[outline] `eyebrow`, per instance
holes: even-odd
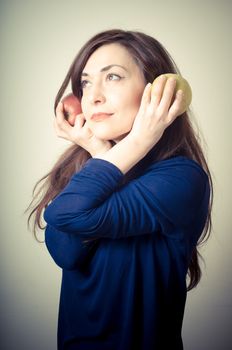
[[[99,71],[101,72],[103,72],[107,71],[113,67],[115,67],[113,66],[119,67],[125,70],[126,71],[128,70],[124,67],[120,65],[116,64],[112,64],[110,65],[109,65],[105,67],[104,67]],[[84,72],[83,71],[81,75],[84,76],[88,76],[89,74]]]

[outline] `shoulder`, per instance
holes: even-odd
[[[169,181],[174,184],[179,182],[181,180],[193,185],[196,183],[199,185],[199,183],[206,184],[208,181],[208,175],[200,165],[195,161],[186,157],[182,156],[177,156],[179,157],[174,157],[156,162],[150,166],[148,168],[145,174],[145,178],[149,179],[156,178],[156,180],[160,179],[160,181],[164,180],[165,181]]]
[[[202,167],[195,161],[182,156],[180,156],[156,162],[149,167],[144,175],[139,178],[138,181],[146,192],[147,190],[153,198],[158,204],[161,212],[172,221],[186,223],[191,221],[194,217],[204,202],[206,206],[209,199],[209,185],[208,176]]]
[[[172,169],[173,170],[178,170],[180,171],[185,169],[185,170],[189,169],[190,170],[196,171],[200,173],[207,178],[207,175],[203,169],[200,164],[193,160],[184,156],[177,156],[175,157],[174,157],[158,161],[149,166],[147,170],[149,172],[155,170],[155,171],[162,170]]]

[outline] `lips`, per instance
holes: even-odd
[[[91,121],[93,121],[98,122],[103,121],[109,118],[114,114],[112,113],[104,113],[100,112],[98,113],[94,113],[91,117]]]

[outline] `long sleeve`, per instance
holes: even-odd
[[[109,162],[98,159],[91,159],[87,162],[82,170],[74,175],[66,187],[52,202],[45,210],[44,219],[48,224],[58,230],[70,233],[81,234],[89,238],[105,237],[114,239],[157,232],[161,231],[165,234],[169,234],[169,231],[173,231],[173,227],[183,227],[190,226],[199,212],[202,202],[209,194],[208,180],[207,176],[200,166],[195,162],[183,157],[178,157],[158,162],[152,165],[145,174],[125,185],[122,185],[123,175],[118,168]]]
[[[80,236],[75,234],[61,232],[48,224],[45,231],[45,242],[48,250],[53,259],[58,266],[67,270],[73,270],[87,262],[91,257],[94,253],[98,243],[98,241],[84,243]]]

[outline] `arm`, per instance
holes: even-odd
[[[179,225],[189,225],[197,210],[200,205],[206,182],[206,177],[197,165],[191,167],[186,164],[174,164],[172,160],[158,163],[143,177],[120,188],[123,175],[147,153],[158,141],[164,131],[172,122],[178,114],[182,94],[178,94],[170,108],[174,87],[173,82],[167,83],[164,89],[164,82],[160,82],[152,92],[149,84],[146,88],[142,99],[141,106],[131,131],[124,139],[103,154],[92,152],[91,154],[99,159],[91,159],[82,170],[72,178],[69,184],[53,202],[46,208],[44,216],[47,223],[62,231],[82,234],[91,237],[99,237],[120,238],[138,234],[145,234],[159,231],[161,225],[164,233],[174,226]],[[78,133],[73,136],[76,130],[74,127],[70,140],[79,143]],[[57,117],[58,125],[62,125],[62,114],[58,109]],[[85,145],[91,153],[91,141]],[[69,136],[69,131],[65,127],[62,132]],[[162,164],[162,171],[158,168]],[[170,168],[172,172],[170,179]]]
[[[120,186],[123,176],[120,170],[111,163],[98,159],[90,159],[81,171],[73,176],[70,182],[45,210],[44,217],[46,222],[58,230],[66,232],[80,234],[85,237],[92,238],[104,237],[114,239],[159,232],[161,231],[165,234],[169,234],[175,227],[189,227],[195,219],[199,210],[208,184],[206,175],[200,167],[194,162],[182,157],[178,157],[173,159],[162,161],[155,164],[144,175],[124,186]]]
[[[79,235],[68,233],[60,232],[55,228],[47,224],[45,231],[45,242],[48,250],[53,259],[58,266],[64,269],[69,270],[75,269],[78,266],[80,266],[90,258],[94,254],[97,243],[97,241],[88,243],[84,243],[82,239]]]

